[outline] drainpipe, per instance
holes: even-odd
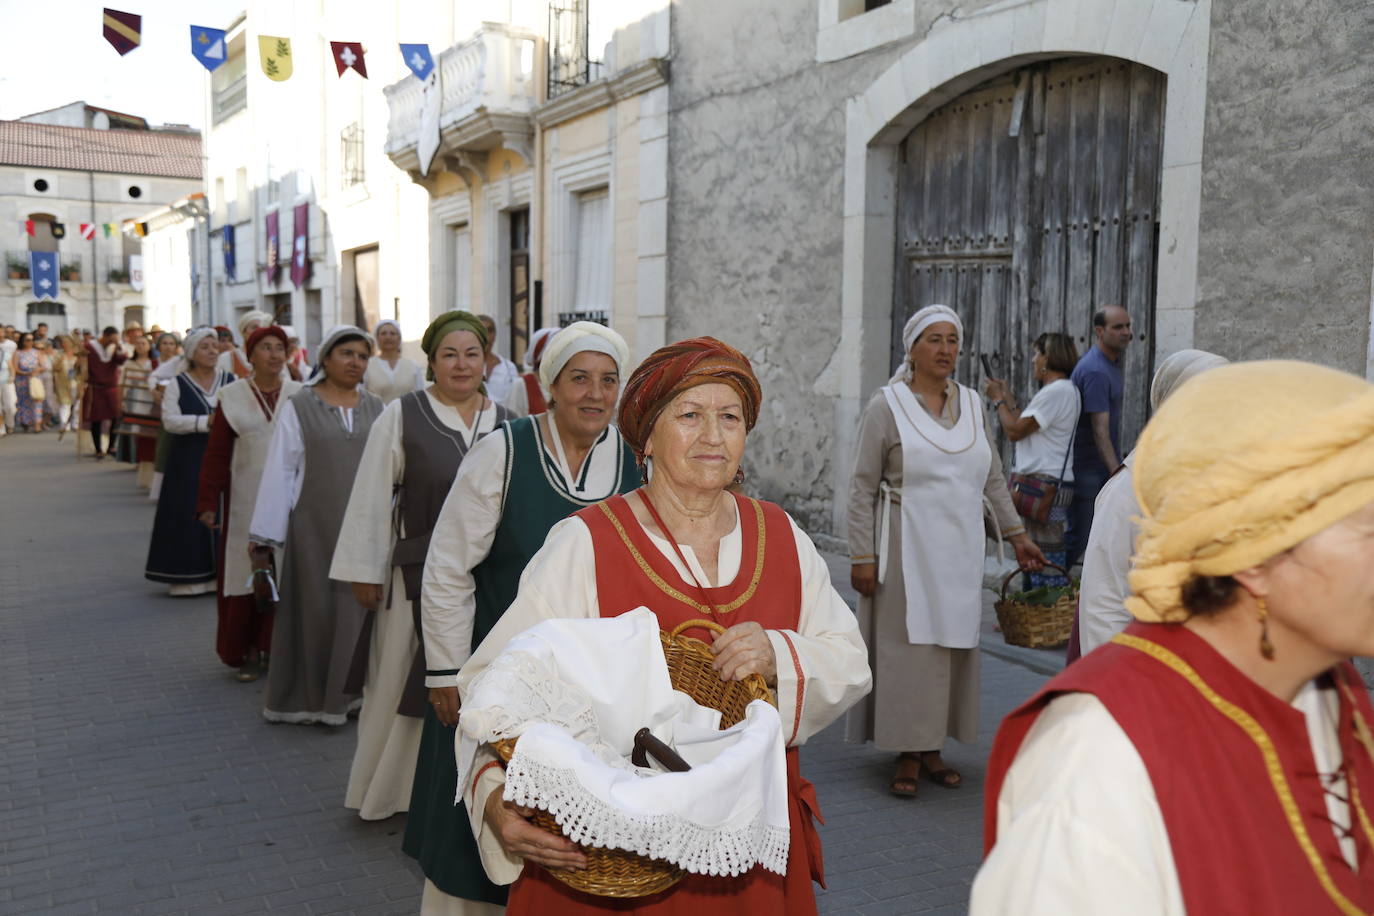
[[[91,280],[93,295],[93,332],[98,331],[101,326],[99,318],[99,287],[97,259],[98,238],[103,229],[96,219],[94,184],[94,171],[88,171],[90,225],[100,227],[93,234],[91,242]]]

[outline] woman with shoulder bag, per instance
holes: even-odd
[[[1030,538],[1039,546],[1050,564],[1066,567],[1065,532],[1068,508],[1073,496],[1072,444],[1081,408],[1081,396],[1069,377],[1079,357],[1071,336],[1061,333],[1043,333],[1034,341],[1034,378],[1041,387],[1026,407],[1018,412],[1011,390],[1004,380],[988,378],[985,390],[1009,439],[1016,444],[1009,486],[1016,511],[1023,518]],[[1029,573],[1030,588],[1067,585],[1064,576],[1048,568],[1044,571]]]

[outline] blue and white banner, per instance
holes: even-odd
[[[224,271],[228,282],[235,282],[236,255],[235,246],[235,230],[233,225],[227,224],[221,228]]]
[[[58,296],[59,256],[58,252],[29,252],[30,272],[33,299],[38,300],[49,299],[56,300]]]
[[[433,57],[427,44],[411,44],[401,43],[399,47],[404,61],[417,78],[424,82],[434,67]]]
[[[192,55],[211,73],[226,61],[225,30],[192,25],[190,29]]]

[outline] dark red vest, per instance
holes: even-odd
[[[1346,662],[1329,672],[1341,699],[1339,728],[1342,756],[1351,790],[1353,832],[1360,871],[1352,871],[1342,857],[1327,814],[1323,784],[1315,766],[1305,716],[1249,679],[1194,633],[1183,626],[1135,623],[1109,644],[1075,662],[1002,723],[990,759],[985,804],[985,853],[996,845],[997,805],[1003,781],[1025,736],[1047,704],[1062,692],[1087,692],[1098,698],[1125,732],[1143,760],[1162,813],[1187,911],[1200,914],[1268,914],[1369,913],[1374,906],[1374,827],[1364,812],[1363,799],[1374,798],[1374,753],[1368,725],[1374,718],[1367,692],[1353,666]]]
[[[521,377],[526,389],[528,409],[527,415],[532,416],[546,412],[547,404],[536,373],[526,373]]]
[[[577,513],[591,531],[595,554],[598,597],[602,617],[613,617],[644,605],[654,611],[665,631],[692,619],[713,618],[726,627],[753,620],[768,630],[798,630],[802,591],[795,540],[786,514],[773,504],[737,496],[742,540],[740,571],[732,584],[705,590],[720,615],[701,602],[701,591],[692,582],[684,581],[643,530],[624,497],[618,495]],[[590,896],[572,890],[529,862],[511,890],[507,914],[586,914],[608,912],[726,916],[750,916],[815,914],[816,906],[811,881],[824,883],[820,841],[812,819],[820,816],[813,785],[800,777],[796,747],[786,753],[789,793],[790,850],[785,878],[758,867],[737,878],[688,875],[670,890],[654,896],[627,900]],[[795,654],[777,660],[777,666],[795,665],[798,671],[798,702],[805,686]],[[710,642],[714,634],[698,627],[685,633]],[[795,735],[795,723],[783,722],[784,735]]]

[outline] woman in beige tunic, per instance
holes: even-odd
[[[423,390],[426,386],[423,370],[410,359],[402,355],[402,335],[398,321],[391,319],[383,319],[377,323],[374,331],[379,351],[369,360],[364,383],[367,390],[381,399],[384,405],[388,404],[413,391]]]
[[[898,796],[915,797],[922,766],[931,780],[950,789],[961,784],[961,775],[944,763],[941,752],[947,736],[968,743],[976,740],[978,715],[984,498],[991,504],[999,530],[1013,545],[1021,567],[1038,571],[1045,559],[1027,535],[1012,503],[978,394],[952,380],[963,332],[959,316],[946,306],[932,305],[918,311],[908,322],[902,336],[908,358],[890,384],[876,393],[863,413],[849,503],[849,532],[853,585],[860,594],[859,620],[874,676],[874,692],[848,715],[847,738],[900,752],[890,790]]]

